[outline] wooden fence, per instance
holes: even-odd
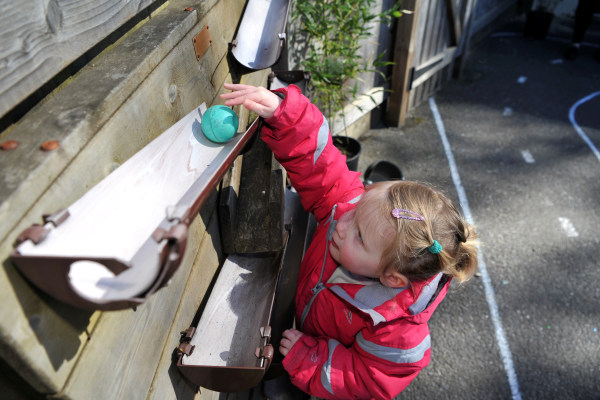
[[[402,7],[406,10],[404,16],[398,20],[394,49],[394,67],[391,83],[391,94],[389,98],[386,119],[391,125],[402,126],[409,112],[437,91],[453,76],[457,76],[463,67],[473,32],[472,28],[476,18],[493,18],[501,14],[508,8],[515,5],[516,1],[505,0],[501,1],[481,0],[403,0]],[[475,13],[477,5],[486,12]]]

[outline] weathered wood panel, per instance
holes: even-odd
[[[1,162],[18,177],[13,177],[9,197],[2,202],[3,240],[0,246],[0,257],[6,261],[16,235],[30,223],[38,222],[41,215],[67,206],[152,139],[204,100],[210,105],[214,102],[229,68],[226,61],[227,43],[231,38],[243,6],[239,1],[226,0],[206,2],[173,0],[167,7],[84,70],[58,94],[36,108],[8,134],[22,138],[31,137],[31,142],[18,146],[22,153],[1,153]],[[80,311],[56,302],[33,289],[9,263],[5,262],[0,277],[0,299],[3,305],[0,311],[0,355],[38,391],[48,393],[60,392],[93,328],[93,323],[99,314]],[[212,45],[200,61],[196,60],[191,39],[205,24],[197,22],[200,15],[223,23],[211,25]],[[61,145],[55,152],[36,156],[39,144],[48,139],[58,139]],[[172,315],[157,314],[151,316],[163,321],[162,329],[171,329],[164,321],[172,321]],[[198,12],[183,12],[184,7],[195,5]],[[127,338],[127,322],[119,333]],[[110,342],[105,342],[104,348],[110,348]],[[173,294],[178,301],[182,296]],[[93,338],[97,344],[99,335]],[[153,351],[161,352],[162,347]]]
[[[105,0],[101,1],[87,0],[76,1],[62,0],[22,0],[17,2],[7,1],[0,2],[0,86],[0,117],[50,79],[61,70],[111,33],[128,20],[157,0]]]
[[[461,45],[468,40],[470,33],[466,28],[470,26],[472,14],[463,11],[469,9],[473,0],[437,0],[429,3],[427,10],[423,10],[420,17],[423,25],[425,21],[436,21],[427,28],[419,31],[415,39],[419,41],[425,41],[429,46],[421,48],[418,52],[414,67],[415,71],[413,78],[410,98],[408,107],[411,109],[417,106],[443,87],[444,83],[450,78],[450,68],[460,54]]]
[[[252,147],[244,156],[239,192],[241,201],[237,204],[235,227],[235,240],[234,247],[236,253],[257,253],[279,251],[283,244],[283,227],[281,223],[283,217],[282,212],[285,177],[281,166],[275,159],[271,151],[262,140],[257,140]]]
[[[403,9],[410,11],[402,17],[402,19],[396,21],[396,27],[394,47],[394,65],[392,73],[390,89],[392,93],[389,98],[385,118],[388,123],[395,126],[401,126],[405,120],[408,110],[408,100],[410,92],[408,85],[409,80],[414,57],[416,42],[413,38],[417,29],[417,18],[420,14],[420,2],[413,0],[406,0],[403,4]]]

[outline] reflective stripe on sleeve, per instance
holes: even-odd
[[[362,332],[359,332],[356,336],[356,341],[360,348],[366,352],[379,358],[387,360],[396,363],[414,363],[422,360],[425,355],[425,353],[431,346],[430,335],[427,335],[421,343],[410,349],[401,349],[383,346],[368,341],[362,336]]]
[[[318,132],[317,141],[317,147],[314,155],[313,166],[317,161],[327,144],[329,136],[329,132],[330,132],[327,120],[324,116],[323,118],[323,122]]]
[[[328,347],[329,353],[327,362],[323,366],[321,372],[321,382],[325,389],[330,393],[334,395],[331,382],[331,378],[332,360],[335,349],[340,343],[333,339],[329,339],[328,343]]]
[[[359,195],[353,199],[349,201],[347,202],[351,204],[357,203],[360,199],[361,199],[362,195],[361,193],[360,195]]]

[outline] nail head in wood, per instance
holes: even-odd
[[[59,147],[59,145],[58,141],[52,140],[44,142],[41,146],[41,149],[44,151],[50,151],[54,150]]]
[[[18,147],[19,143],[18,141],[14,140],[6,140],[8,141],[4,141],[0,146],[1,149],[7,151],[13,150]]]

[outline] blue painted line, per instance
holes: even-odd
[[[592,151],[598,160],[600,162],[600,153],[597,148],[577,123],[575,119],[575,112],[578,107],[582,104],[586,102],[599,95],[600,95],[600,91],[591,94],[583,98],[578,101],[570,108],[569,113],[569,119],[574,128],[578,134],[588,146]]]
[[[482,254],[480,246],[478,246],[478,256],[479,268],[484,286],[485,293],[495,331],[496,339],[500,352],[501,358],[508,378],[513,400],[521,400],[521,394],[511,352],[507,341],[505,335],[494,290]],[[440,138],[441,138],[449,165],[452,178],[466,219],[470,224],[475,225],[473,219],[464,187],[463,187],[455,160],[448,140],[443,122],[435,101],[432,96],[429,100],[430,108],[434,117]]]

